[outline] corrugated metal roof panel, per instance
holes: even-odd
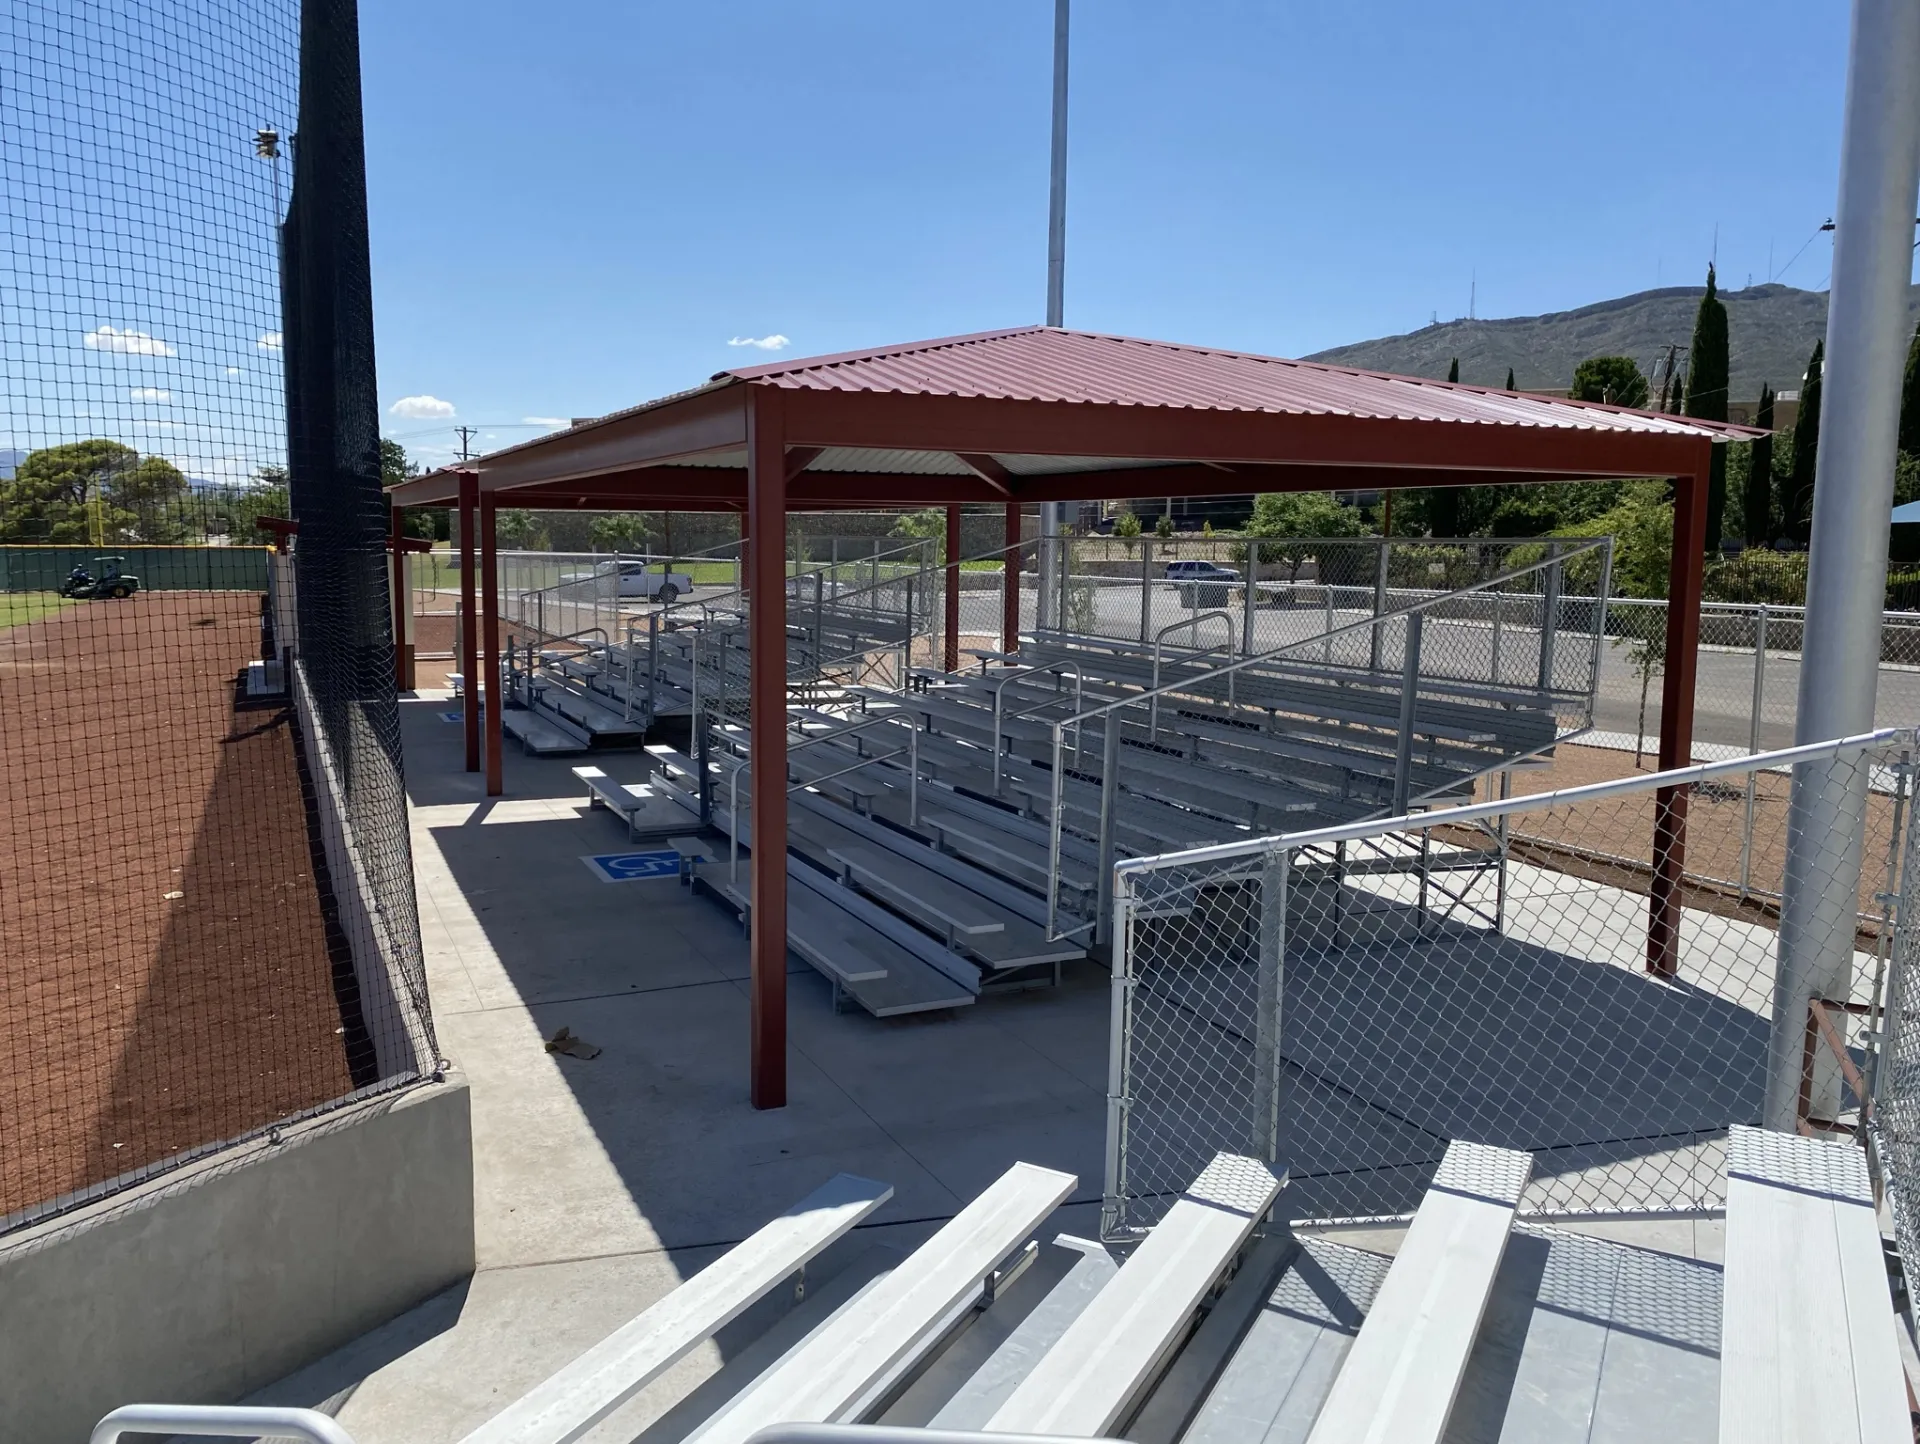
[[[1063,329],[1027,327],[742,368],[720,375],[781,388],[873,392],[1193,409],[1644,432],[1674,435],[1751,435],[1751,429],[1595,404],[1236,352]]]

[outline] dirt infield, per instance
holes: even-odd
[[[0,792],[6,800],[0,857],[0,1215],[32,1206],[333,1099],[354,1086],[314,867],[292,723],[286,709],[235,710],[235,675],[260,652],[258,593],[145,593],[125,602],[87,602],[12,627],[0,596]]]

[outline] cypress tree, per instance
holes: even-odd
[[[1726,421],[1730,367],[1726,309],[1718,298],[1715,271],[1710,263],[1704,295],[1698,309],[1690,347],[1689,368],[1684,414],[1697,419]],[[1726,447],[1718,444],[1712,448],[1708,484],[1705,549],[1709,555],[1719,552],[1723,530],[1726,496]]]
[[[1798,412],[1793,431],[1793,454],[1782,518],[1784,532],[1803,545],[1809,542],[1817,455],[1824,349],[1823,339],[1815,345],[1801,389]]]
[[[1507,374],[1505,389],[1509,392],[1513,392],[1517,390],[1515,383],[1515,375],[1511,366]]]
[[[1763,545],[1769,541],[1772,522],[1772,474],[1774,407],[1774,395],[1770,386],[1763,384],[1755,416],[1755,425],[1767,433],[1751,442],[1744,500],[1743,535],[1749,545]]]
[[[1428,491],[1427,504],[1429,534],[1436,537],[1452,537],[1458,535],[1460,528],[1459,512],[1460,488],[1439,488]],[[1448,382],[1459,382],[1459,363],[1457,357],[1452,360],[1447,378]]]
[[[1910,346],[1905,369],[1900,412],[1898,447],[1901,452],[1920,454],[1920,327],[1917,327]]]

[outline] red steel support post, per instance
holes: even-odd
[[[396,690],[402,692],[411,690],[412,684],[407,653],[407,619],[411,601],[406,584],[407,568],[403,546],[404,532],[403,510],[397,506],[390,506],[390,604]]]
[[[1660,729],[1659,769],[1665,771],[1691,765],[1695,687],[1703,572],[1708,469],[1704,463],[1694,475],[1676,478],[1673,551],[1671,555]],[[1657,789],[1647,936],[1647,972],[1664,978],[1677,975],[1689,791],[1682,786]]]
[[[1001,650],[1008,653],[1017,651],[1019,640],[1021,571],[1022,513],[1019,503],[1007,502],[1005,509],[1005,525],[1003,559],[1003,608]]]
[[[753,583],[749,619],[751,926],[750,953],[750,1102],[755,1109],[782,1108],[787,1102],[787,893],[786,584],[785,456],[781,393],[756,388],[749,415],[748,440],[748,563]]]
[[[480,767],[480,718],[477,695],[479,678],[476,586],[478,565],[475,541],[478,505],[478,473],[464,470],[459,475],[458,495],[459,507],[461,591],[460,642],[459,666],[463,679],[463,718],[465,738],[465,771],[476,772]]]
[[[496,501],[494,492],[481,493],[479,504],[480,580],[482,599],[482,654],[479,668],[484,678],[486,796],[500,796],[503,792],[503,718],[504,698],[501,679],[499,612],[499,575],[496,532]]]
[[[960,652],[961,510],[959,504],[949,504],[946,509],[945,532],[945,635],[943,665],[948,673],[958,672]]]

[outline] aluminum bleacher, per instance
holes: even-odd
[[[463,1444],[573,1444],[731,1321],[756,1320],[759,1337],[732,1340],[719,1372],[667,1403],[637,1444],[743,1444],[780,1425],[885,1426],[893,1440],[953,1441],[950,1429],[1024,1439],[1127,1438],[1137,1444],[1241,1444],[1248,1440],[1438,1444],[1443,1440],[1574,1441],[1657,1438],[1666,1444],[1777,1440],[1808,1444],[1891,1444],[1912,1439],[1894,1313],[1859,1151],[1851,1145],[1737,1129],[1730,1152],[1726,1268],[1514,1220],[1531,1154],[1458,1141],[1450,1145],[1391,1256],[1292,1231],[1283,1222],[1286,1170],[1259,1159],[1220,1153],[1127,1252],[1043,1230],[1078,1185],[1072,1174],[1018,1162],[909,1253],[883,1244],[829,1251],[890,1197],[887,1184],[840,1174],[468,1434]],[[178,1430],[226,1424],[218,1411],[176,1409],[166,1420]],[[318,1415],[308,1438],[348,1438]],[[753,1309],[780,1291],[783,1307]]]

